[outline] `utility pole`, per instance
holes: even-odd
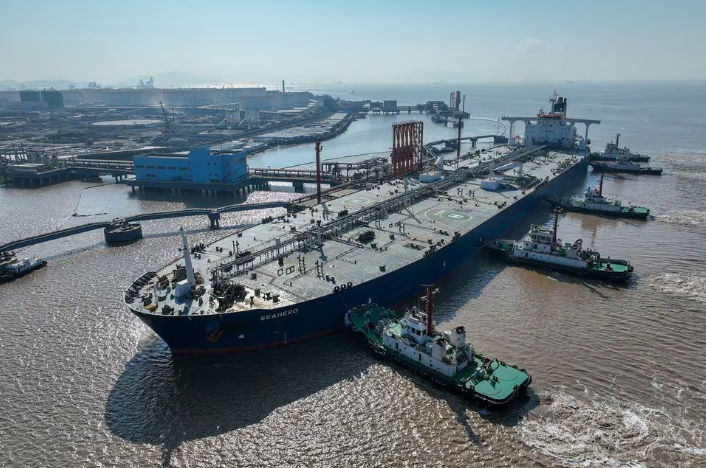
[[[458,129],[457,150],[456,167],[458,170],[458,165],[460,161],[461,143],[461,135],[463,122],[461,117],[459,117],[458,120]]]
[[[317,141],[315,145],[316,157],[316,180],[317,200],[317,204],[321,204],[321,171],[320,154],[322,149],[321,142]]]

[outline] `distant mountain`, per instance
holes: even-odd
[[[172,71],[170,72],[160,73],[152,75],[142,75],[129,78],[113,85],[119,87],[135,87],[140,79],[146,81],[153,77],[154,79],[154,86],[157,88],[182,87],[193,87],[214,85],[218,81],[211,78],[196,75],[186,72]]]

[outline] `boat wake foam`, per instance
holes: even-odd
[[[706,212],[697,211],[681,211],[656,215],[655,219],[662,222],[672,224],[688,225],[693,226],[698,225],[702,225],[706,223]]]
[[[648,284],[652,287],[660,291],[667,293],[692,299],[706,304],[706,276],[694,273],[689,274],[665,273],[659,275],[651,276],[648,280]]]
[[[692,464],[696,466],[706,463],[706,446],[704,440],[704,431],[702,427],[666,411],[647,407],[636,403],[623,403],[614,398],[603,398],[593,397],[589,394],[579,395],[570,394],[564,387],[556,387],[539,393],[541,404],[536,413],[531,413],[517,428],[522,442],[542,454],[556,460],[560,463],[575,466],[642,466],[652,460],[670,460],[676,464]]]

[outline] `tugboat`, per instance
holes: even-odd
[[[623,206],[621,200],[607,198],[602,195],[603,182],[604,174],[601,174],[599,185],[597,188],[587,188],[583,196],[560,199],[549,199],[553,206],[569,211],[580,212],[603,215],[640,219],[646,219],[650,212],[649,208],[633,206]]]
[[[392,310],[370,303],[348,311],[345,318],[347,325],[353,330],[363,335],[374,352],[386,358],[391,359],[424,376],[435,383],[454,391],[497,407],[505,406],[517,397],[531,382],[531,376],[524,370],[495,359],[490,359],[475,351],[472,345],[466,342],[466,332],[463,326],[441,333],[435,331],[433,320],[433,287],[426,286],[426,312],[421,312],[418,308],[410,309],[401,317]]]
[[[592,153],[589,157],[590,161],[616,161],[621,155],[627,157],[628,160],[632,162],[649,162],[650,157],[642,154],[632,153],[628,147],[619,148],[619,144],[620,133],[617,133],[615,142],[610,141],[606,143],[605,149],[602,154]]]
[[[19,259],[11,252],[0,252],[0,283],[8,282],[23,276],[37,269],[44,267],[47,263],[45,260],[33,258],[25,258]]]
[[[662,168],[643,166],[637,163],[631,162],[626,154],[620,154],[614,162],[609,161],[603,162],[591,161],[590,164],[594,171],[602,172],[621,173],[632,173],[648,175],[661,175],[662,171]]]
[[[576,275],[611,281],[628,281],[634,269],[627,260],[604,258],[597,251],[583,250],[581,238],[573,243],[562,244],[561,240],[557,238],[558,217],[560,210],[555,210],[554,224],[553,229],[544,226],[532,225],[529,233],[519,241],[500,239],[495,240],[486,245],[488,249],[497,254],[508,262],[538,267],[546,267]]]

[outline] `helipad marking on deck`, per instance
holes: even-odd
[[[443,213],[443,217],[444,217],[451,220],[465,220],[470,219],[470,215],[469,215],[465,213],[452,211],[444,211]]]

